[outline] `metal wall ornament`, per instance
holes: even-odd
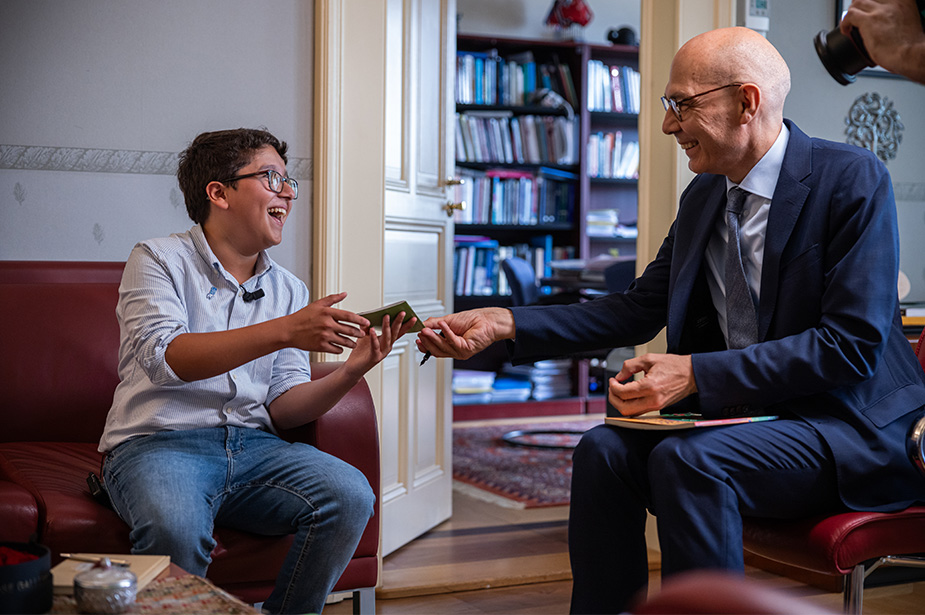
[[[893,102],[877,93],[866,93],[856,99],[845,118],[847,143],[868,149],[877,155],[884,162],[894,159],[897,154],[898,147],[902,140],[903,125],[898,112],[893,107]]]

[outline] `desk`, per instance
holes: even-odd
[[[135,605],[131,610],[132,614],[147,613],[170,613],[179,615],[208,614],[236,615],[260,613],[255,607],[241,601],[205,579],[188,573],[177,565],[172,564],[138,593]],[[56,614],[78,614],[75,598],[71,595],[55,595],[51,613]]]

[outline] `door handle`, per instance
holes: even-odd
[[[445,182],[447,186],[454,186],[461,185],[465,184],[465,178],[452,177],[454,178],[448,178]]]
[[[455,210],[459,210],[461,211],[466,209],[466,202],[464,201],[453,203],[448,201],[442,208],[446,213],[448,217],[452,217]]]

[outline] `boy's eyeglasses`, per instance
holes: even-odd
[[[261,176],[266,176],[269,189],[276,193],[281,193],[284,184],[288,185],[292,192],[292,200],[298,199],[298,183],[296,180],[283,176],[275,170],[265,170],[237,176],[219,181],[224,184],[233,182],[242,179]]]

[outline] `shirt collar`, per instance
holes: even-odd
[[[772,199],[782,166],[784,157],[789,140],[790,132],[786,125],[782,124],[780,133],[772,146],[753,168],[749,172],[738,186],[745,190],[768,200]],[[726,178],[727,190],[737,184]]]
[[[206,239],[201,225],[197,224],[191,228],[190,232],[196,251],[208,266],[233,281],[212,251]],[[272,267],[273,263],[264,249],[258,255],[257,264],[255,270],[255,277],[259,278],[269,271]],[[236,281],[233,282],[237,285]]]

